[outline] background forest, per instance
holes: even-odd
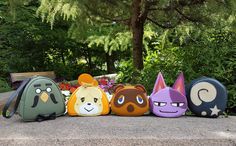
[[[180,70],[184,72],[186,83],[201,76],[206,76],[215,78],[223,83],[227,88],[229,95],[228,108],[236,106],[236,21],[235,17],[236,3],[234,0],[123,0],[121,1],[103,0],[2,0],[0,2],[0,92],[11,90],[9,78],[9,73],[14,72],[41,71],[54,70],[58,78],[63,78],[67,80],[75,80],[80,73],[87,72],[95,76],[110,73],[118,73],[118,82],[135,84],[140,83],[144,85],[150,94],[158,72],[161,71],[164,75],[168,85],[172,85]]]

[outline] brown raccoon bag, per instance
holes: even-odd
[[[121,116],[141,116],[149,110],[149,104],[145,87],[141,85],[129,86],[125,86],[121,84],[120,84],[116,86],[114,90],[114,94],[111,100],[111,109],[114,114]]]

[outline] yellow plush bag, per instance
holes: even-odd
[[[108,114],[110,110],[109,106],[109,102],[105,93],[98,85],[98,83],[91,75],[87,74],[81,74],[78,79],[78,82],[80,86],[74,91],[69,100],[67,106],[68,110],[68,114],[71,116],[91,116],[104,115]]]

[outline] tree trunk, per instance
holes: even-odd
[[[107,71],[108,74],[116,72],[115,71],[114,59],[113,55],[109,55],[109,53],[106,53],[106,57]]]
[[[88,52],[88,57],[87,55],[88,59],[88,63],[89,71],[92,72],[93,68],[92,61],[92,57],[90,51],[88,50],[87,54]],[[88,49],[88,48],[87,47],[87,49]]]
[[[132,5],[132,11],[131,26],[133,37],[132,43],[133,45],[133,64],[135,68],[139,70],[143,69],[143,49],[142,51],[143,43],[144,25],[145,20],[141,19],[140,15],[141,11],[141,0],[133,0]]]

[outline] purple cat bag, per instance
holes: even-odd
[[[183,73],[180,73],[180,74],[174,84],[173,87],[167,87],[165,83],[164,79],[161,73],[159,73],[154,86],[152,94],[151,94],[149,99],[151,112],[157,116],[162,117],[179,117],[183,115],[186,111],[188,106],[187,105],[187,101],[185,93],[184,78]]]

